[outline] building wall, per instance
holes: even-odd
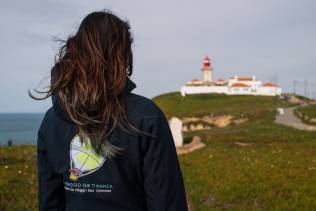
[[[228,87],[226,86],[183,86],[180,91],[183,97],[186,94],[192,94],[209,93],[228,93]]]
[[[258,87],[240,87],[220,86],[183,86],[180,90],[182,96],[184,96],[187,94],[192,94],[213,93],[221,93],[231,95],[255,95],[272,96],[281,95],[282,91],[282,89],[278,87],[262,87],[264,86]]]
[[[262,86],[262,82],[257,80],[251,81],[239,81],[236,79],[229,79],[228,82],[228,86],[230,86],[235,83],[241,83],[245,84],[249,86],[259,87]]]
[[[204,82],[205,81],[212,81],[212,71],[210,70],[205,69],[207,70],[202,70],[202,74]]]

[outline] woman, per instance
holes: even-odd
[[[122,20],[108,11],[90,13],[81,23],[77,33],[69,38],[61,48],[51,72],[51,85],[44,98],[38,98],[30,93],[31,98],[40,99],[52,97],[53,105],[46,113],[38,132],[38,144],[39,210],[96,211],[102,210],[115,211],[187,211],[187,204],[183,179],[173,139],[167,120],[162,111],[152,100],[131,92],[137,85],[129,78],[132,74],[133,60],[131,47],[132,39],[128,22]]]

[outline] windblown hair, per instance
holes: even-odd
[[[79,135],[82,141],[89,139],[95,152],[111,158],[121,151],[122,149],[110,143],[108,140],[114,128],[117,126],[128,132],[128,128],[141,132],[129,122],[125,108],[126,106],[126,99],[123,93],[126,83],[126,79],[132,75],[133,67],[133,56],[131,47],[133,40],[130,31],[130,26],[128,22],[120,19],[109,11],[105,10],[98,12],[92,12],[83,19],[76,34],[64,41],[55,59],[55,63],[51,80],[51,85],[46,92],[35,91],[39,93],[47,93],[43,98],[37,98],[29,92],[30,97],[38,100],[45,99],[54,94],[58,95],[60,103],[71,119],[77,126],[79,130]]]

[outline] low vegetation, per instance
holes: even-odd
[[[182,100],[177,92],[156,97],[155,100],[159,105],[169,116],[178,116],[203,115],[212,111],[215,115],[226,114],[238,114],[243,113],[251,120],[239,125],[233,125],[223,128],[214,128],[209,130],[190,132],[185,133],[185,140],[188,140],[195,135],[199,135],[207,146],[197,151],[179,156],[180,161],[184,176],[187,191],[192,200],[194,210],[204,211],[215,210],[313,210],[316,206],[316,160],[316,132],[310,132],[300,131],[273,123],[276,107],[289,107],[291,104],[281,101],[274,97],[233,96],[217,95],[211,95],[187,96]]]
[[[308,124],[315,125],[316,125],[316,104],[312,104],[310,105],[298,108],[295,111],[296,116],[297,116],[304,122]]]
[[[158,96],[153,99],[163,110],[168,118],[175,116],[180,118],[193,116],[198,117],[205,115],[230,115],[237,116],[242,114],[246,114],[251,117],[259,116],[267,111],[274,111],[278,107],[287,107],[292,105],[284,101],[278,100],[278,97],[254,96],[248,96],[244,95],[240,96],[230,96],[223,94],[205,94],[189,95],[182,97],[179,92],[174,92]]]
[[[4,147],[0,147],[0,211],[31,211],[37,210],[37,184],[36,161],[36,155],[35,146],[25,146]]]
[[[316,206],[316,132],[304,132],[273,123],[276,108],[292,106],[274,97],[234,96],[218,95],[200,95],[181,97],[178,92],[158,96],[153,99],[162,109],[168,118],[172,116],[183,117],[211,115],[224,115],[245,116],[250,120],[239,125],[233,124],[226,127],[184,133],[184,137],[187,142],[195,135],[200,136],[206,147],[188,154],[178,155],[183,173],[187,193],[190,197],[195,211],[224,210],[313,210]],[[0,148],[0,199],[0,210],[36,210],[37,202],[36,155],[34,146],[16,146],[12,148]]]

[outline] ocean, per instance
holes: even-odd
[[[44,113],[0,113],[0,145],[6,145],[9,139],[12,140],[12,144],[36,144],[37,138],[37,132],[40,126],[42,120],[44,116]]]

